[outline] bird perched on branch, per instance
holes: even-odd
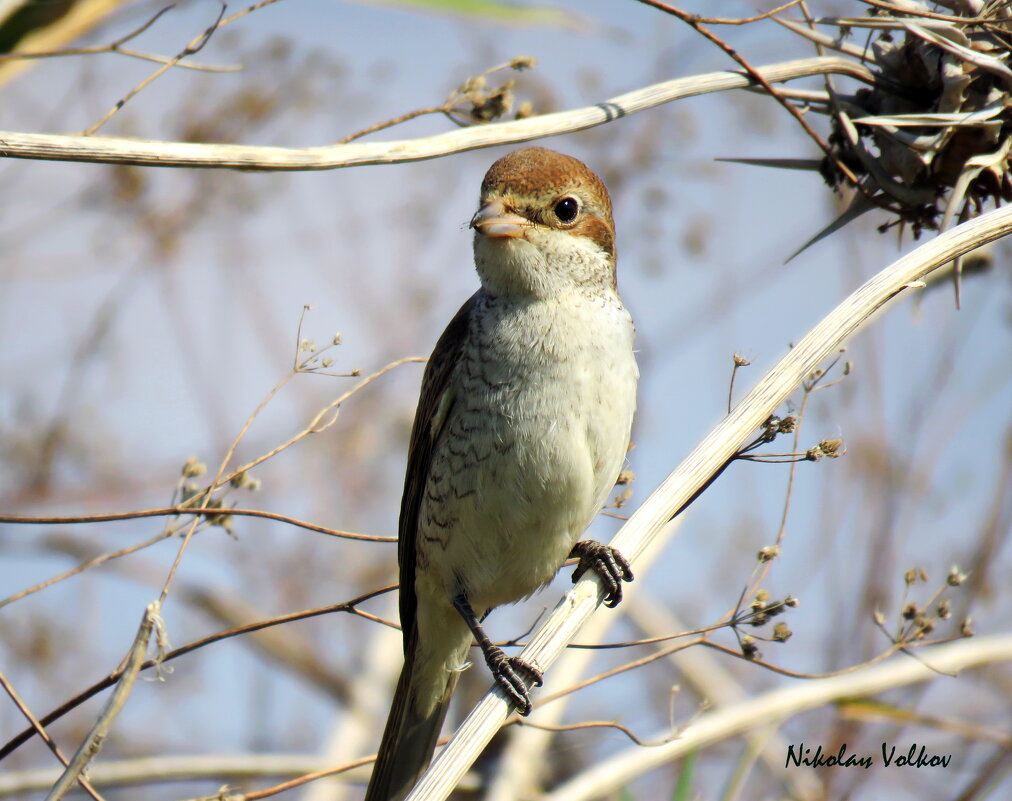
[[[399,526],[400,607],[405,659],[365,801],[402,800],[429,764],[458,674],[467,666],[469,645],[476,639],[497,686],[523,715],[531,711],[529,687],[543,682],[540,669],[504,652],[490,641],[479,624],[493,607],[523,599],[550,581],[568,556],[580,558],[573,581],[589,569],[600,575],[605,602],[612,607],[622,598],[621,582],[633,580],[629,564],[614,548],[579,538],[607,499],[623,465],[630,437],[638,372],[633,353],[634,325],[618,294],[616,284],[615,234],[609,195],[601,180],[581,161],[546,149],[532,148],[512,152],[493,164],[482,181],[479,210],[472,219],[475,264],[482,287],[463,305],[439,339],[426,368],[411,438]]]

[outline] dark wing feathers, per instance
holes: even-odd
[[[401,623],[406,651],[415,619],[416,600],[414,591],[418,516],[429,472],[433,447],[442,430],[433,430],[435,416],[454,370],[458,362],[477,297],[477,292],[461,307],[438,340],[424,372],[420,396],[410,439],[405,482],[401,505],[398,532],[398,555],[400,579],[399,603]],[[445,423],[449,413],[444,413],[439,423]]]

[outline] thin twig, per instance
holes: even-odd
[[[65,768],[69,765],[68,761],[41,723],[37,720],[23,700],[1,671],[0,673],[0,684],[25,718],[29,721],[30,725]],[[84,790],[96,801],[105,801],[84,776],[79,776],[78,780]]]
[[[336,422],[336,413],[339,407],[353,395],[390,371],[405,364],[427,362],[427,357],[405,357],[393,361],[366,377],[319,411],[308,426],[285,442],[259,457],[243,465],[219,480],[218,486],[225,484],[238,475],[252,469],[308,436],[324,431]],[[327,420],[328,415],[333,415]]]
[[[736,353],[733,355],[733,365],[732,372],[729,383],[727,407],[727,413],[730,413],[732,408],[733,392],[736,375],[739,368],[751,364],[748,360]]]
[[[346,144],[365,136],[406,122],[421,116],[442,113],[446,114],[450,110],[446,103],[444,105],[418,109],[403,114],[391,119],[371,125],[339,140],[334,144]]]
[[[247,419],[234,439],[222,460],[213,481],[201,497],[199,509],[205,511],[209,508],[215,491],[229,481],[222,477],[237,447],[259,414],[280,391],[298,372],[297,366],[270,390]],[[177,571],[184,555],[200,521],[200,516],[196,516],[188,527],[164,582],[158,602],[163,603],[167,597]],[[240,470],[232,474],[233,476],[245,471]]]
[[[0,523],[23,524],[51,524],[60,525],[96,523],[164,516],[201,516],[211,520],[215,517],[240,516],[257,517],[273,520],[330,536],[360,541],[396,543],[397,537],[360,534],[337,530],[268,511],[227,507],[207,508],[193,508],[186,505],[129,512],[80,516],[36,516],[0,515]],[[108,561],[132,554],[179,534],[179,528],[170,528],[146,540],[120,550],[96,556],[60,574],[0,600],[0,608]]]
[[[259,414],[288,381],[300,372],[298,365],[270,391],[246,420],[221,462],[214,479],[204,491],[200,494],[200,509],[208,509],[213,494],[218,488],[310,435],[324,431],[336,422],[340,405],[357,392],[391,370],[406,363],[427,361],[422,357],[406,357],[389,363],[365,378],[322,409],[317,414],[306,428],[285,442],[258,458],[225,475],[227,467],[239,444]],[[198,520],[195,516],[193,523],[187,531],[167,576],[160,596],[162,600],[166,598],[179,565],[196,528]]]
[[[161,67],[138,84],[116,103],[99,121],[82,133],[83,136],[90,136],[97,131],[131,99],[170,69],[178,65],[181,60],[200,51],[205,46],[216,31],[241,18],[255,11],[279,1],[280,0],[262,0],[227,18],[223,17],[228,6],[223,2],[216,21],[199,35],[193,39],[174,57],[163,63]]]
[[[357,609],[358,605],[398,588],[396,584],[370,591],[348,601],[314,609],[296,612],[224,630],[197,640],[167,652],[158,658],[145,661],[139,669],[144,670],[166,663],[204,647],[233,637],[256,632],[274,626],[338,612],[345,612],[397,627],[390,623]],[[39,720],[44,727],[59,719],[88,700],[117,682],[122,675],[121,667],[62,704]],[[37,734],[32,727],[22,731],[0,748],[0,761]]]
[[[173,4],[162,8],[139,27],[109,44],[45,51],[0,53],[0,62],[18,60],[28,60],[109,53],[115,53],[130,57],[168,65],[171,58],[124,49],[122,45],[148,30],[162,15],[175,8]],[[179,67],[198,71],[217,72],[228,72],[241,71],[243,66],[225,67],[215,67],[190,63],[176,63]]]
[[[672,15],[683,21],[712,43],[716,45],[735,61],[781,105],[794,117],[804,130],[849,181],[854,186],[860,189],[861,185],[857,177],[853,172],[811,126],[798,109],[778,92],[766,78],[731,46],[704,27],[697,17],[659,0],[638,0],[640,2]]]
[[[676,737],[678,733],[674,733],[668,737],[660,740],[650,741],[642,739],[636,735],[627,727],[614,721],[584,721],[577,723],[561,725],[550,725],[522,719],[518,719],[517,725],[553,732],[563,732],[578,731],[596,728],[607,728],[617,730],[624,734],[637,745],[647,747],[656,747],[666,744]]]
[[[161,531],[160,533],[144,541],[117,551],[102,554],[93,558],[89,559],[66,571],[0,600],[0,608],[31,595],[104,563],[142,550],[177,534],[176,530]],[[28,522],[30,521],[6,520],[5,522]]]
[[[273,796],[315,780],[345,772],[361,766],[375,762],[376,756],[364,757],[327,769],[310,773],[283,783],[257,791],[246,793],[225,796],[224,801],[255,801]],[[199,799],[193,801],[219,801],[221,795]]]
[[[829,373],[832,366],[819,373],[812,381],[802,383],[803,395],[798,411],[794,416],[795,420],[793,434],[792,451],[799,452],[801,429],[804,422],[809,401],[813,392],[820,388],[822,379]],[[791,459],[780,522],[773,546],[780,548],[786,536],[786,531],[796,478],[797,463],[803,459]],[[772,560],[767,560],[758,564],[744,595],[750,597],[756,593],[765,579],[772,565]],[[827,386],[833,385],[846,376],[847,367],[845,374]]]
[[[747,657],[740,649],[736,649],[708,640],[703,640],[700,644],[741,660],[751,663],[777,674],[797,679],[820,680],[848,675],[875,665],[904,650],[903,646],[897,645],[891,646],[877,655],[859,664],[849,666],[839,670],[822,673],[806,673],[789,670],[758,658]]]
[[[96,132],[130,100],[159,77],[175,66],[184,58],[198,52],[206,45],[213,33],[223,25],[222,18],[227,7],[223,2],[218,15],[214,23],[200,35],[196,37],[174,57],[163,63],[161,67],[138,84],[124,96],[96,123],[84,131],[82,135],[89,136]]]
[[[675,644],[638,659],[632,660],[597,674],[577,683],[557,691],[539,696],[534,706],[536,708],[595,684],[607,679],[639,668],[685,649],[705,642],[702,636],[689,641]],[[519,716],[515,716],[518,721]]]
[[[118,513],[71,516],[40,516],[0,515],[0,523],[23,524],[44,524],[61,525],[109,522],[153,517],[194,515],[209,517],[243,516],[269,519],[330,536],[360,541],[379,542],[396,542],[398,537],[392,536],[368,535],[338,530],[270,511],[229,507],[199,508],[182,505]]]
[[[761,14],[752,17],[744,18],[716,18],[704,17],[697,15],[691,15],[698,23],[711,24],[728,25],[733,26],[750,24],[756,22],[768,19],[777,14],[803,2],[803,0],[792,0]]]

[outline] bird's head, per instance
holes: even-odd
[[[476,267],[484,289],[492,293],[539,298],[557,296],[578,287],[615,287],[615,234],[609,195],[602,181],[587,166],[575,158],[542,148],[527,148],[510,153],[492,164],[482,183],[479,209],[469,224],[475,230],[474,247]]]

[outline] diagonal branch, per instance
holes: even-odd
[[[578,801],[606,797],[647,771],[728,738],[778,722],[798,714],[846,698],[861,697],[936,678],[938,674],[919,662],[898,656],[889,662],[840,677],[793,684],[731,706],[705,713],[681,731],[678,739],[656,748],[627,749],[601,762],[542,797],[546,801]],[[1012,635],[1002,634],[962,641],[943,646],[931,652],[930,660],[933,667],[953,671],[991,664],[1008,663],[1012,658]]]
[[[877,274],[851,294],[796,344],[655,490],[610,543],[634,563],[672,517],[678,514],[728,462],[761,424],[778,408],[805,379],[878,313],[917,286],[924,276],[955,258],[993,240],[1012,233],[1012,207],[997,209],[940,234]],[[407,801],[436,801],[446,798],[512,710],[500,691],[493,689],[483,697],[409,796]],[[564,597],[519,657],[543,671],[548,668],[600,604],[604,592],[596,576],[586,576]]]
[[[134,685],[144,661],[151,635],[156,627],[160,626],[159,618],[160,602],[153,602],[147,606],[135,639],[127,656],[117,685],[98,718],[60,777],[47,794],[46,801],[59,801],[81,779],[88,764],[101,748],[116,717],[123,707]]]

